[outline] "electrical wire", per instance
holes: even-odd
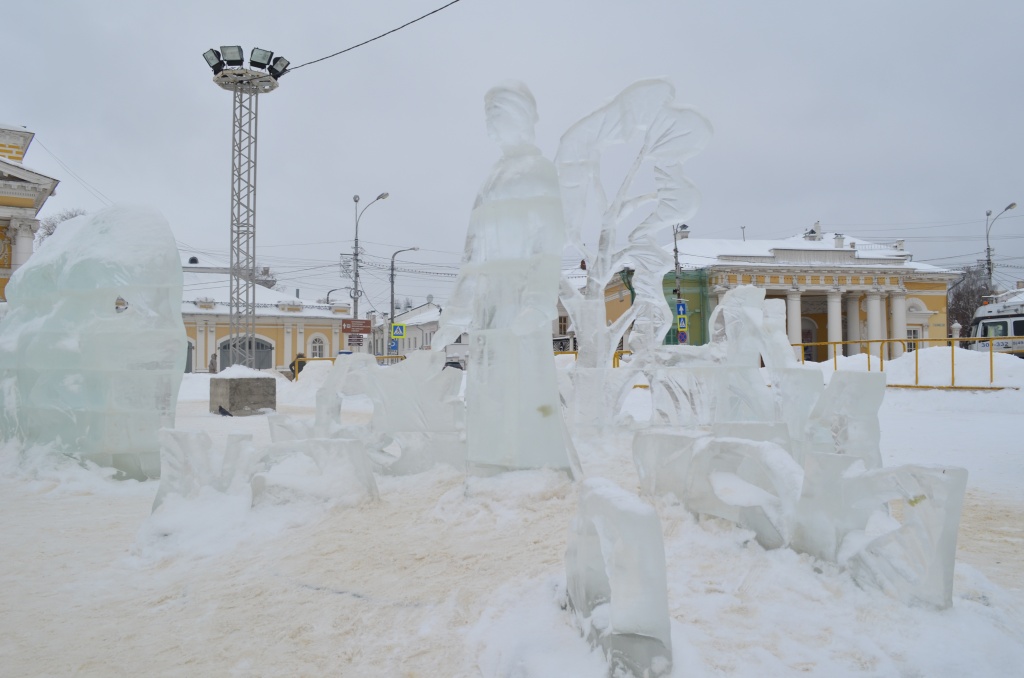
[[[344,49],[340,51],[287,69],[286,74],[312,64],[318,63],[353,50],[389,35],[420,21],[449,7],[461,0],[450,0],[452,1],[404,24],[379,35]]]

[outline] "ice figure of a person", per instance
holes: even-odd
[[[553,356],[551,324],[557,313],[556,308],[561,254],[565,236],[559,185],[554,164],[542,156],[534,141],[534,126],[537,120],[536,103],[526,85],[511,81],[495,87],[484,96],[488,132],[503,153],[480,190],[472,210],[461,271],[454,291],[442,315],[441,326],[433,344],[440,349],[467,331],[470,337],[466,388],[468,467],[478,472],[541,467],[568,468],[573,457],[562,417]]]

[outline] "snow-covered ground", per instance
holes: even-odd
[[[564,604],[564,555],[568,528],[576,509],[576,487],[557,473],[539,471],[473,479],[445,466],[410,478],[378,477],[380,501],[355,507],[309,504],[256,507],[213,495],[191,502],[171,502],[149,516],[157,483],[116,482],[66,461],[24,454],[10,445],[0,451],[0,674],[6,676],[579,676],[604,676],[607,666],[574,629]],[[676,505],[656,500],[665,537],[676,676],[1010,676],[1024,672],[1024,442],[1014,428],[1024,410],[1024,392],[1012,389],[997,391],[925,391],[890,388],[881,412],[883,454],[887,464],[926,463],[964,466],[971,472],[960,534],[953,608],[944,611],[907,607],[876,591],[862,590],[840,568],[788,550],[764,551],[747,531],[718,520],[696,520]],[[251,432],[258,443],[270,441],[266,417],[228,418],[207,413],[208,376],[185,375],[177,412],[178,428],[207,430],[218,444],[232,431]],[[626,433],[579,445],[585,467],[635,491],[638,485]],[[311,417],[320,374],[312,364],[297,382],[279,381],[278,411]],[[988,383],[988,359],[957,351],[957,383]],[[997,355],[997,384],[1024,387],[1024,361]],[[885,364],[891,380],[911,369],[911,358]],[[636,389],[626,407],[642,413],[647,392]],[[857,357],[841,360],[840,369],[859,369]],[[920,363],[942,363],[922,350]]]

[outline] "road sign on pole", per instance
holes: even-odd
[[[684,332],[688,329],[687,316],[683,315],[685,316],[680,316],[677,320],[678,324],[677,328],[680,332]]]
[[[389,351],[397,352],[398,348],[398,340],[396,339],[390,339],[389,342]]]
[[[678,331],[678,344],[688,344],[688,333],[685,331]]]
[[[677,301],[676,306],[676,316],[684,316],[688,315],[687,301]]]
[[[363,334],[348,334],[348,344],[351,346],[363,346]]]
[[[391,338],[393,339],[404,338],[406,335],[405,331],[407,326],[404,324],[393,324],[391,327]]]

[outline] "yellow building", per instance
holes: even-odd
[[[26,262],[33,252],[34,239],[40,223],[37,216],[47,199],[54,194],[58,181],[27,168],[22,162],[35,135],[24,128],[0,123],[0,299],[4,294],[6,286],[13,271]]]
[[[360,350],[349,345],[350,336],[343,333],[343,321],[351,318],[349,302],[327,304],[309,303],[294,296],[256,285],[256,337],[255,368],[260,369],[277,369],[284,372],[299,352],[307,358],[324,358],[335,356],[339,351]],[[204,372],[209,369],[212,356],[216,355],[216,365],[219,370],[228,365],[228,342],[230,331],[230,286],[223,262],[205,261],[196,256],[182,254],[184,277],[182,315],[189,343],[186,372]]]
[[[902,240],[881,245],[833,233],[825,234],[814,228],[802,236],[776,240],[719,240],[687,238],[684,232],[679,243],[680,283],[683,298],[688,299],[689,344],[705,343],[707,317],[728,291],[739,285],[752,285],[766,289],[766,297],[785,300],[787,313],[787,334],[791,343],[853,341],[843,349],[845,356],[865,352],[870,343],[872,355],[897,356],[916,347],[915,339],[942,339],[947,337],[947,286],[960,277],[960,273],[913,261]],[[607,288],[608,320],[615,320],[629,305],[628,281],[617,279]],[[824,360],[832,355],[825,347],[805,347],[806,360]],[[667,300],[675,300],[676,272],[668,273],[663,281]],[[881,344],[883,339],[901,340]]]

